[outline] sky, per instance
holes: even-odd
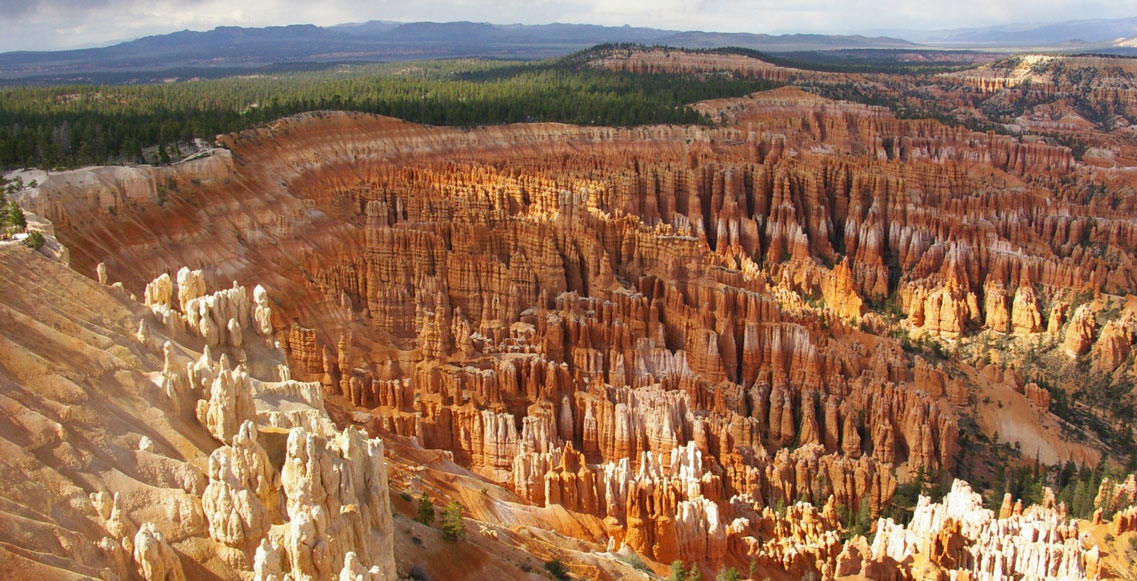
[[[983,26],[1016,23],[1043,23],[1077,19],[1131,17],[1137,12],[1128,0],[727,0],[203,0],[0,0],[0,51],[25,50],[51,50],[97,46],[185,29],[206,30],[222,25],[261,26],[310,23],[322,26],[371,20],[414,21],[461,21],[536,24],[556,22],[644,26],[670,29],[765,33],[817,32],[822,33],[873,33]]]

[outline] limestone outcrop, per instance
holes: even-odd
[[[1020,285],[1014,295],[1011,318],[1011,324],[1012,332],[1020,335],[1036,333],[1042,331],[1042,319],[1038,300],[1032,285]]]
[[[1107,373],[1115,370],[1127,360],[1131,350],[1134,324],[1130,318],[1112,320],[1102,326],[1098,339],[1093,345],[1092,364],[1093,368]]]
[[[153,523],[143,523],[133,540],[133,556],[138,568],[139,575],[147,581],[185,581],[186,577],[177,553],[170,547],[164,536]]]
[[[1089,304],[1079,306],[1076,310],[1067,327],[1063,345],[1068,355],[1076,357],[1088,352],[1093,343],[1095,325],[1094,314]]]
[[[294,577],[331,578],[339,568],[335,565],[346,561],[349,552],[355,562],[373,564],[379,579],[397,579],[392,558],[392,525],[382,441],[370,438],[353,428],[327,438],[298,427],[289,432],[281,482],[285,496],[289,527],[283,549]],[[265,563],[272,557],[266,553]]]
[[[1104,478],[1094,499],[1094,506],[1110,513],[1120,511],[1137,503],[1137,475],[1131,473],[1123,482],[1116,482],[1108,478]]]
[[[222,354],[215,378],[209,385],[206,392],[207,396],[197,403],[197,417],[209,430],[212,435],[222,442],[229,442],[236,436],[243,423],[254,419],[256,412],[254,404],[250,378],[243,367],[239,366],[235,369],[230,370],[227,356]]]
[[[209,524],[210,537],[231,547],[247,549],[256,544],[268,533],[278,509],[279,484],[280,476],[273,468],[264,449],[256,441],[257,431],[253,421],[245,420],[230,446],[219,447],[209,456],[209,482],[202,499],[202,507]]]

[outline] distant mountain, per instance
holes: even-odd
[[[467,22],[427,22],[405,23],[373,21],[324,27],[309,25],[257,28],[219,27],[206,32],[186,31],[143,38],[107,47],[53,52],[14,52],[0,54],[0,79],[31,82],[149,82],[167,77],[218,76],[246,70],[283,65],[300,66],[340,62],[369,62],[434,58],[479,57],[514,59],[532,59],[559,56],[602,43],[644,43],[696,48],[735,46],[771,52],[867,48],[912,48],[913,44],[898,39],[851,36],[797,35],[770,36],[765,34],[685,32],[647,28],[567,24],[529,25],[501,25]]]
[[[849,36],[839,35],[801,34],[773,35],[741,33],[681,32],[661,39],[658,44],[688,48],[717,48],[731,46],[751,49],[768,52],[782,52],[845,49],[905,48],[914,48],[920,45],[904,40],[887,37],[868,37],[857,35]]]
[[[520,24],[500,25],[482,23],[460,22],[437,23],[431,22],[404,23],[385,21],[369,21],[362,23],[351,23],[332,26],[327,29],[332,31],[384,41],[400,40],[414,40],[432,42],[461,40],[470,42],[479,38],[534,44],[572,43],[592,45],[619,42],[650,42],[674,34],[674,31],[626,26],[614,27],[597,25],[556,23],[541,25],[524,25]]]
[[[342,45],[340,35],[312,25],[257,28],[219,27],[207,32],[182,31],[164,35],[146,37],[108,47],[50,52],[12,52],[0,54],[0,78],[77,77],[91,73],[121,71],[149,72],[189,66],[212,67],[227,67],[255,65],[301,60]]]
[[[1046,24],[1014,25],[907,33],[904,37],[926,44],[944,44],[956,46],[1051,47],[1064,45],[1074,47],[1080,46],[1111,45],[1118,40],[1137,36],[1137,17],[1119,19],[1095,19]]]
[[[545,25],[502,25],[498,27],[508,30],[520,37],[552,43],[583,43],[589,45],[618,42],[623,43],[655,43],[662,37],[674,34],[674,31],[628,26],[614,27],[584,24],[553,23]]]
[[[405,23],[390,21],[374,21],[348,23],[331,26],[329,30],[346,34],[358,36],[366,36],[380,34],[387,32],[404,24]]]

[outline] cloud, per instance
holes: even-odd
[[[103,6],[114,0],[95,0],[88,2],[81,0],[0,0],[0,19],[12,20],[21,18],[31,14],[43,12],[74,10],[84,10]]]
[[[842,33],[887,30],[939,29],[1025,22],[1132,16],[1133,9],[1124,2],[1096,0],[883,0],[566,0],[397,0],[0,0],[0,50],[43,50],[97,45],[184,29],[205,30],[221,25],[259,26],[307,23],[326,25],[375,19],[405,21],[445,21],[464,20],[528,24],[562,22],[647,26],[675,29],[767,33],[808,32]]]
[[[111,8],[116,9],[128,9],[140,0],[0,0],[0,20],[17,20],[40,17],[67,19],[71,19],[81,15]],[[195,4],[191,0],[188,4]]]

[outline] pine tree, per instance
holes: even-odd
[[[419,502],[416,516],[416,520],[421,523],[429,526],[433,524],[435,517],[435,510],[432,502],[426,492],[423,492],[419,498]]]
[[[719,573],[717,577],[717,581],[741,581],[741,574],[737,570],[733,568],[729,568]]]
[[[1086,518],[1092,515],[1092,506],[1093,500],[1089,491],[1093,479],[1083,481],[1077,485],[1073,496],[1072,509],[1073,514],[1081,518]]]
[[[670,564],[670,570],[668,578],[667,576],[667,581],[686,581],[686,571],[682,562],[677,559]]]
[[[465,528],[462,516],[462,512],[461,508],[456,501],[451,500],[443,510],[441,518],[440,524],[444,539],[451,542],[455,542],[465,537]]]
[[[26,227],[26,219],[20,207],[13,202],[9,202],[0,208],[0,230],[9,230],[17,232],[22,232]]]

